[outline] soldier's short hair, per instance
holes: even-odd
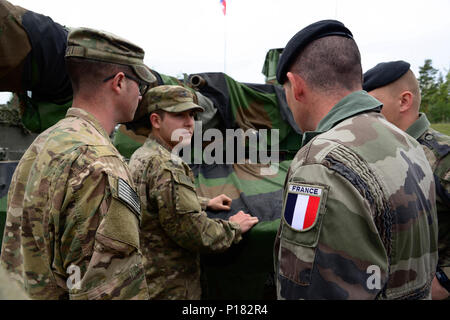
[[[301,75],[312,88],[320,90],[338,90],[344,88],[350,90],[360,90],[362,82],[362,74],[361,59],[358,47],[353,39],[353,34],[342,22],[335,20],[322,20],[311,24],[297,32],[290,40],[287,44],[282,53],[277,68],[277,79],[280,84],[284,84],[287,79],[287,72],[291,71]]]
[[[313,88],[322,91],[340,89],[355,90],[360,90],[362,85],[362,73],[361,58],[359,50],[354,40],[350,38],[339,36],[328,36],[314,41],[305,48],[296,59],[291,68],[291,71],[299,74]]]
[[[73,92],[76,94],[83,88],[91,91],[95,91],[102,84],[104,79],[119,72],[134,74],[133,70],[129,66],[97,61],[73,57],[66,60],[66,66],[69,77],[71,80]]]

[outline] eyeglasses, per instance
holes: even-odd
[[[139,79],[132,76],[128,74],[124,73],[124,76],[129,79],[134,81],[138,84],[140,95],[143,96],[147,90],[149,85],[147,84],[149,83],[144,82]],[[117,75],[115,74],[111,76],[104,79],[103,82],[106,82],[112,79]]]

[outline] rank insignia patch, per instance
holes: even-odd
[[[284,219],[292,228],[298,231],[303,231],[312,227],[315,223],[318,216],[321,197],[323,192],[322,188],[301,185],[293,184],[289,184],[289,188],[284,211]]]

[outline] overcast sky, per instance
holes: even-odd
[[[239,82],[264,83],[265,79],[261,72],[267,51],[272,48],[282,48],[296,32],[313,22],[324,19],[336,19],[344,23],[352,32],[361,52],[364,72],[382,61],[404,60],[411,63],[411,68],[416,75],[426,59],[432,59],[434,67],[445,73],[450,69],[450,0],[282,0],[227,0],[227,15],[223,15],[220,0],[80,0],[74,1],[38,0],[9,0],[15,5],[49,16],[56,22],[69,27],[89,27],[105,30],[126,38],[142,47],[146,51],[145,61],[148,66],[161,73],[172,76],[204,72],[225,72]]]

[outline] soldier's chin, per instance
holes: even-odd
[[[191,144],[192,134],[188,133],[187,134],[183,134],[182,138],[180,138],[180,140],[178,144],[181,146],[186,146]]]

